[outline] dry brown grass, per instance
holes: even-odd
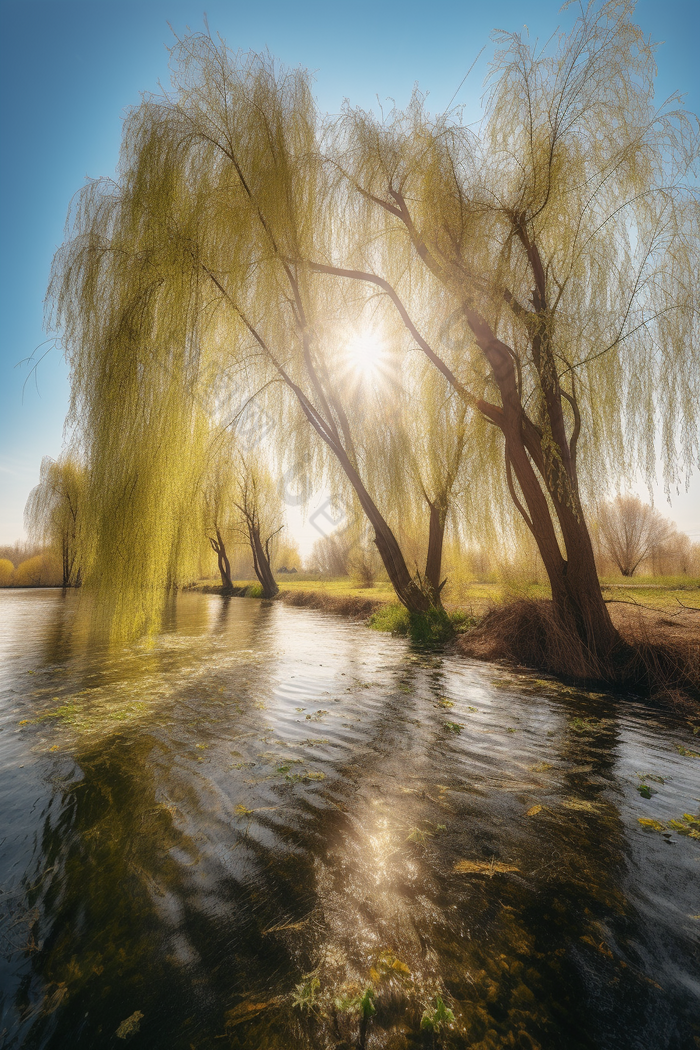
[[[612,617],[623,641],[606,661],[596,660],[562,624],[550,600],[519,599],[492,609],[486,614],[477,628],[462,635],[456,642],[458,649],[466,655],[486,660],[514,662],[565,677],[611,685],[640,692],[674,709],[697,711],[700,700],[700,614],[683,609],[671,617],[667,614],[630,606],[613,606]]]
[[[281,590],[278,598],[291,606],[312,608],[330,612],[347,617],[366,618],[386,603],[386,599],[360,597],[356,595],[336,595],[325,593],[321,591],[299,590]]]
[[[680,609],[669,613],[629,605],[615,604],[610,607],[612,619],[629,650],[627,658],[620,667],[624,678],[659,701],[678,710],[697,710],[700,699],[700,612],[688,609]]]

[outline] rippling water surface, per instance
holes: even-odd
[[[0,982],[3,994],[0,1046],[36,1048],[146,1047],[150,1050],[345,1048],[682,1048],[700,1046],[700,739],[693,720],[458,658],[412,649],[409,644],[325,614],[247,599],[184,594],[171,609],[166,629],[151,647],[99,648],[75,625],[76,597],[42,591],[0,591]]]

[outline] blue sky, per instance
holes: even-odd
[[[124,111],[168,77],[166,44],[173,39],[168,24],[178,33],[202,28],[205,9],[212,32],[219,32],[232,48],[268,49],[287,64],[304,66],[315,72],[317,100],[324,111],[337,112],[345,98],[367,107],[376,106],[376,96],[405,104],[415,82],[430,93],[432,109],[444,109],[484,44],[486,50],[457,97],[476,118],[493,28],[520,30],[526,22],[531,35],[542,39],[573,20],[573,12],[560,13],[558,0],[472,0],[387,4],[357,0],[347,3],[297,1],[244,4],[231,0],[0,0],[2,131],[3,156],[0,181],[0,544],[12,542],[22,534],[22,511],[29,491],[37,481],[41,456],[59,454],[68,397],[67,369],[58,351],[51,350],[31,376],[29,365],[19,365],[43,343],[43,301],[51,257],[62,240],[67,205],[86,177],[113,174],[117,159]],[[700,34],[700,0],[638,0],[637,21],[654,40],[665,41],[658,54],[657,98],[680,89],[692,111],[700,112],[700,84],[696,55]],[[684,529],[700,539],[700,479],[695,477],[691,493],[658,505]]]

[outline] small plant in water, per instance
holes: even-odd
[[[434,1002],[434,1006],[427,1007],[424,1012],[421,1019],[421,1029],[430,1031],[436,1035],[439,1034],[443,1025],[450,1025],[454,1020],[454,1013],[444,1003],[440,996],[436,996]]]
[[[462,723],[448,722],[443,723],[443,727],[446,731],[453,732],[458,734],[461,733],[461,729],[465,727]]]
[[[350,1013],[359,1013],[360,1023],[359,1043],[358,1044],[359,1050],[365,1050],[368,1024],[371,1018],[376,1012],[374,1002],[376,995],[372,985],[368,985],[362,992],[351,997],[341,997],[335,999],[335,1007],[340,1011]]]
[[[432,609],[424,613],[409,613],[409,636],[415,642],[426,645],[434,645],[447,641],[454,633],[453,623],[449,615],[444,610]]]
[[[576,717],[569,720],[569,728],[575,732],[583,734],[593,732],[598,728],[599,724],[597,720],[593,719],[587,719]]]
[[[375,992],[370,984],[364,991],[358,1000],[358,1005],[361,1019],[366,1023],[376,1012],[376,1008],[374,1004]]]
[[[406,841],[410,841],[422,845],[426,845],[431,834],[430,832],[414,827],[407,837]]]
[[[370,1018],[377,1012],[374,1003],[375,993],[372,987],[368,986],[364,991],[358,1003],[360,1014],[360,1029],[359,1050],[365,1050],[367,1035],[367,1029]]]
[[[320,981],[318,977],[314,975],[306,975],[306,979],[297,985],[292,995],[292,1005],[303,1011],[313,1012],[317,1004],[317,994],[320,987]]]
[[[681,756],[700,758],[700,753],[691,749],[687,749],[682,745],[677,744],[676,749]]]

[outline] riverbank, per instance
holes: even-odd
[[[521,665],[569,679],[615,683],[623,689],[642,692],[664,706],[696,715],[700,712],[700,586],[691,578],[641,578],[634,582],[612,579],[601,581],[611,617],[624,643],[605,672],[593,666],[584,651],[576,652],[557,624],[546,588],[540,585],[516,588],[490,582],[474,582],[462,589],[462,602],[445,602],[447,615],[427,624],[422,617],[412,618],[396,600],[388,582],[370,589],[355,587],[350,579],[324,579],[305,574],[291,581],[280,581],[279,599],[288,605],[322,610],[342,616],[366,620],[371,628],[410,637],[423,642],[441,642],[452,638],[455,649],[466,656],[489,661]],[[234,593],[260,597],[254,584],[238,583]],[[220,590],[200,583],[197,589]]]
[[[372,588],[359,587],[348,577],[329,578],[310,573],[276,576],[282,599],[291,604],[322,608],[342,614],[347,608],[347,615],[363,615],[362,609],[355,614],[352,599],[356,599],[371,612],[383,605],[397,602],[389,581],[377,581]],[[693,577],[636,577],[632,580],[621,577],[605,577],[600,580],[604,597],[610,604],[613,617],[617,616],[615,609],[621,604],[655,610],[662,615],[681,610],[685,606],[700,610],[700,579]],[[489,580],[474,580],[446,590],[445,607],[450,612],[458,612],[468,616],[482,616],[495,606],[520,598],[543,599],[552,597],[548,587],[537,583],[506,583]],[[234,594],[256,596],[257,580],[237,580],[234,585]],[[221,593],[217,578],[197,581],[191,589],[212,593]]]

